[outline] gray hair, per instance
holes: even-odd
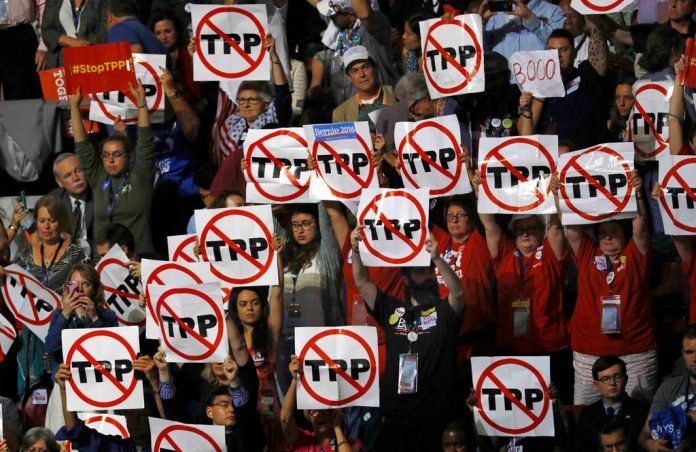
[[[49,452],[60,452],[60,446],[56,441],[53,434],[49,429],[40,427],[33,427],[26,432],[21,443],[20,452],[26,452],[39,440],[43,439]]]
[[[62,153],[57,156],[53,163],[52,170],[55,177],[59,177],[58,170],[58,165],[63,161],[67,159],[72,157],[78,159],[78,163],[80,161],[79,160],[76,154],[68,152],[64,153]]]
[[[430,100],[426,82],[422,74],[414,74],[410,73],[403,76],[401,78],[397,83],[394,91],[397,98],[411,102],[425,98]]]
[[[244,90],[252,90],[257,91],[259,97],[266,103],[270,103],[273,97],[270,85],[268,82],[258,81],[243,81],[240,85],[236,93],[238,93]]]

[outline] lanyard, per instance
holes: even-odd
[[[609,288],[609,294],[612,295],[613,289],[613,283],[615,278],[615,274],[612,259],[605,255],[606,267],[607,267],[606,274],[606,282]]]
[[[518,286],[519,290],[519,296],[520,300],[522,298],[522,294],[524,281],[524,255],[518,250],[516,250],[515,253],[518,258],[519,264],[519,274],[520,274]]]
[[[117,203],[119,197],[124,187],[129,180],[129,172],[126,172],[121,181],[118,188],[115,193],[111,189],[111,179],[108,175],[103,184],[102,189],[109,189],[109,203],[107,209],[107,217],[109,222],[113,222],[113,210]]]
[[[76,35],[79,27],[79,25],[81,13],[87,1],[88,0],[83,0],[80,5],[80,6],[76,8],[75,4],[75,0],[70,0],[71,7],[72,11],[73,20],[76,32]]]
[[[48,285],[49,275],[52,268],[55,262],[60,249],[64,243],[63,239],[61,239],[56,250],[53,255],[52,259],[48,267],[45,266],[44,253],[44,246],[43,241],[40,246],[40,251],[42,271],[43,275],[44,275],[43,282],[44,285]]]

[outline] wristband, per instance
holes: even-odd
[[[668,113],[668,117],[670,117],[676,119],[678,121],[683,121],[683,118],[680,117],[672,113]]]
[[[136,105],[137,108],[143,108],[147,107],[147,104],[142,104],[144,105]]]

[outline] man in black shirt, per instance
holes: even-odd
[[[465,416],[465,391],[457,370],[456,353],[458,332],[464,305],[464,295],[460,280],[439,254],[436,239],[431,235],[426,242],[426,249],[449,289],[448,300],[440,300],[437,283],[432,267],[403,268],[403,277],[410,294],[410,300],[399,300],[381,292],[371,280],[367,269],[362,263],[359,252],[360,230],[365,226],[359,226],[351,235],[353,276],[371,314],[385,331],[387,360],[385,377],[381,385],[381,413],[383,418],[377,450],[422,451],[441,450],[442,433],[449,420]]]

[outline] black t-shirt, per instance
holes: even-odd
[[[589,61],[583,61],[578,68],[573,68],[564,79],[566,93],[565,97],[548,98],[545,102],[538,131],[543,134],[558,135],[559,142],[566,141],[572,141],[575,150],[581,149],[607,141],[608,132],[606,127],[607,113],[605,91],[605,78],[599,75]]]
[[[460,320],[446,300],[441,300],[436,305],[424,306],[411,306],[378,290],[374,311],[370,312],[384,330],[386,338],[386,373],[380,389],[382,415],[415,418],[448,419],[461,415],[465,407],[465,389],[457,371],[456,351],[457,347],[457,337]],[[407,335],[415,323],[418,339],[411,344],[411,353],[418,353],[418,367],[417,390],[415,394],[398,394],[399,355],[410,351]]]

